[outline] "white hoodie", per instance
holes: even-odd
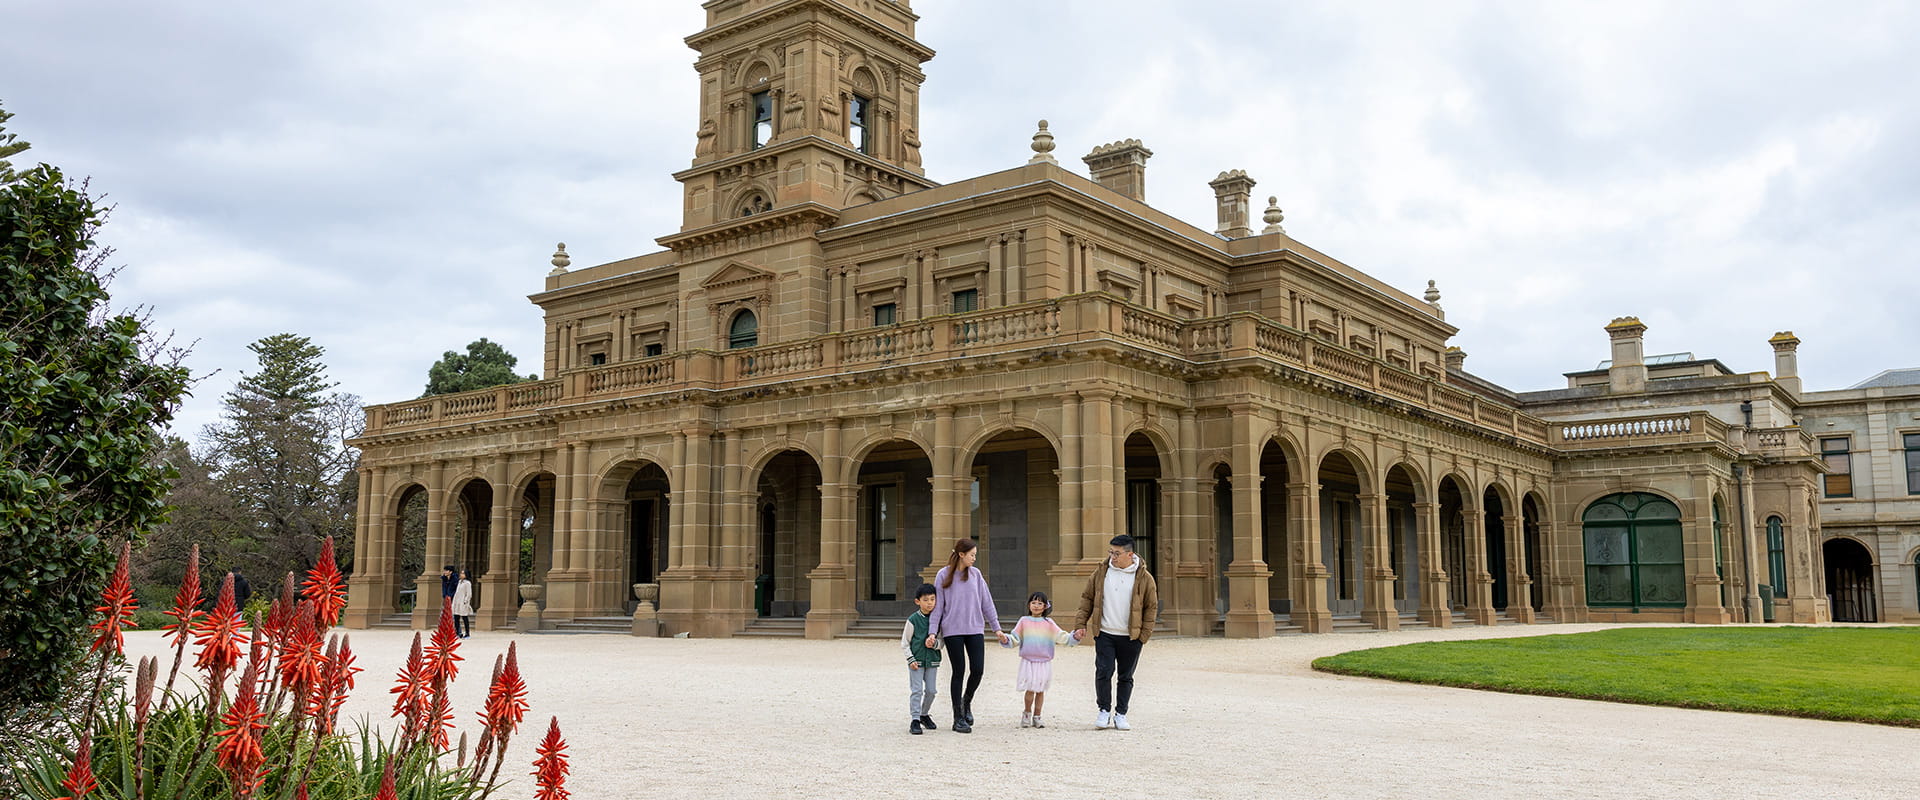
[[[1136,554],[1130,565],[1123,569],[1113,565],[1111,558],[1105,574],[1102,592],[1102,604],[1099,630],[1103,633],[1108,633],[1126,637],[1130,634],[1131,601],[1137,572],[1141,564],[1141,558]]]

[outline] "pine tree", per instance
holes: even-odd
[[[442,359],[429,367],[429,381],[423,396],[455,393],[523,382],[538,379],[533,375],[522,377],[513,372],[518,360],[500,345],[483,337],[468,344],[466,354],[445,350]]]

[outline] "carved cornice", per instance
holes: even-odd
[[[778,208],[759,214],[733,219],[718,224],[657,238],[656,243],[680,253],[698,248],[722,243],[751,234],[790,231],[796,236],[810,236],[834,224],[839,213],[830,207],[814,203],[806,203],[800,205]]]
[[[689,47],[704,53],[708,46],[728,37],[751,31],[797,16],[810,9],[818,10],[858,30],[897,48],[922,62],[932,59],[935,54],[932,49],[912,38],[884,26],[867,17],[855,13],[834,3],[817,0],[793,0],[787,3],[771,6],[712,26],[688,37],[684,41]]]

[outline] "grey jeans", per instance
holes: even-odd
[[[929,715],[937,693],[937,676],[940,666],[934,665],[915,669],[908,667],[910,694],[910,720]]]

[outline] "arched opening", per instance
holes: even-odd
[[[1161,536],[1161,531],[1172,527],[1162,518],[1166,505],[1162,500],[1160,455],[1152,441],[1144,434],[1137,432],[1129,435],[1124,444],[1124,498],[1125,532],[1134,538],[1136,552],[1143,556],[1149,569],[1159,570],[1161,564],[1173,562],[1163,551],[1172,538]]]
[[[1720,588],[1719,594],[1721,607],[1730,609],[1734,606],[1731,601],[1730,588],[1726,571],[1727,555],[1726,550],[1725,519],[1721,497],[1715,494],[1711,502],[1713,547],[1715,569]]]
[[[1544,541],[1541,522],[1541,502],[1537,494],[1529,493],[1522,499],[1523,535],[1523,544],[1525,552],[1525,569],[1530,580],[1526,600],[1528,607],[1537,612],[1544,611],[1546,578],[1544,571],[1547,560],[1543,559]]]
[[[541,473],[527,481],[520,495],[517,511],[517,546],[514,583],[518,586],[537,586],[542,588],[535,607],[544,608],[546,575],[553,565],[554,502],[556,479],[552,473]],[[527,598],[519,595],[514,601],[514,613]]]
[[[396,613],[410,613],[416,606],[418,581],[426,572],[426,534],[428,510],[428,495],[424,487],[416,484],[403,488],[396,505],[393,560],[395,566],[393,608]]]
[[[805,576],[821,562],[822,473],[812,456],[801,450],[785,450],[769,460],[759,474],[756,496],[755,585],[754,604],[758,617],[801,618],[811,609],[811,583]]]
[[[1396,465],[1387,472],[1385,478],[1388,549],[1388,565],[1394,571],[1393,602],[1399,615],[1409,618],[1418,612],[1421,594],[1420,577],[1417,569],[1419,545],[1415,507],[1418,494],[1412,473],[1403,465]]]
[[[449,562],[466,571],[473,588],[472,604],[475,609],[482,607],[484,593],[488,591],[487,571],[490,547],[490,528],[493,491],[489,481],[474,479],[462,484],[456,495],[455,514],[453,520],[453,551],[449,557]]]
[[[1684,551],[1680,511],[1672,502],[1648,493],[1624,493],[1606,496],[1592,503],[1583,514],[1583,537],[1588,606],[1601,607],[1682,607],[1685,603]]]
[[[638,602],[631,590],[632,584],[657,583],[658,577],[669,565],[668,533],[670,514],[670,484],[667,474],[660,465],[649,462],[629,466],[630,471],[621,494],[618,517],[623,524],[620,529],[622,576],[614,587],[620,596],[616,606],[631,612]]]
[[[1288,500],[1289,464],[1283,448],[1270,438],[1263,446],[1260,460],[1261,532],[1262,558],[1274,576],[1268,580],[1268,609],[1276,615],[1291,615],[1292,603],[1289,578],[1291,555],[1287,540],[1289,512]],[[1227,512],[1231,514],[1231,496]]]
[[[1232,560],[1234,532],[1230,467],[1224,463],[1216,465],[1213,471],[1212,517],[1214,524],[1213,554],[1216,610],[1223,618],[1229,607],[1230,587],[1225,573]]]
[[[1048,585],[1047,569],[1059,561],[1059,515],[1058,458],[1050,442],[1034,431],[1018,429],[1001,432],[982,444],[971,460],[967,488],[961,500],[966,525],[964,533],[981,545],[976,565],[989,578],[1003,624],[1009,624],[1023,614],[1028,591]],[[1130,507],[1128,516],[1130,528],[1134,519]],[[1059,597],[1055,604],[1066,604]]]
[[[1485,557],[1484,567],[1493,579],[1491,587],[1492,607],[1497,610],[1505,610],[1509,604],[1509,596],[1512,584],[1507,566],[1507,553],[1508,549],[1506,532],[1507,516],[1510,512],[1500,493],[1496,488],[1489,486],[1483,494],[1482,501],[1484,529]]]
[[[1446,594],[1448,611],[1454,614],[1463,613],[1468,605],[1468,586],[1471,578],[1466,573],[1465,495],[1456,479],[1450,475],[1440,481],[1437,497],[1440,506],[1441,536],[1441,560],[1448,584]]]
[[[1823,544],[1828,599],[1833,622],[1878,622],[1873,581],[1871,555],[1860,542],[1848,538],[1833,538]]]
[[[765,195],[759,192],[753,192],[741,198],[736,217],[745,217],[770,211],[771,206]]]
[[[1780,516],[1768,516],[1766,523],[1768,570],[1769,583],[1762,595],[1762,599],[1773,598],[1782,598],[1788,595],[1784,522]]]
[[[1325,566],[1328,571],[1327,590],[1330,611],[1336,616],[1357,616],[1362,610],[1363,553],[1358,496],[1360,489],[1359,471],[1346,455],[1338,452],[1328,454],[1322,461],[1318,472],[1322,552]]]
[[[734,315],[729,325],[728,342],[728,349],[739,349],[756,347],[758,343],[758,329],[757,318],[751,310],[743,309]]]
[[[932,515],[931,460],[913,441],[894,440],[880,444],[868,453],[858,469],[859,495],[856,511],[856,609],[862,617],[904,618],[913,611],[912,590],[933,574]]]

